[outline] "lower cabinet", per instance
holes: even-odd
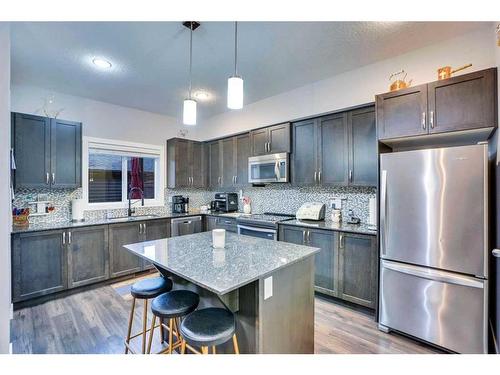
[[[378,257],[375,238],[371,236],[360,235],[348,233],[341,233],[339,237],[339,297],[345,300],[361,305],[372,308],[376,308],[377,292],[377,261]]]
[[[167,238],[171,236],[170,229],[170,219],[159,219],[157,220],[151,220],[143,223],[144,225],[143,229],[145,237],[145,240],[150,241],[159,240],[157,239]],[[153,264],[147,261],[143,260],[143,270],[151,269],[155,268]]]
[[[63,230],[53,230],[54,231],[20,233],[13,235],[12,244],[12,298],[13,302],[17,302],[61,291],[67,288],[67,252],[66,247],[63,243]]]
[[[280,230],[279,237],[280,241],[288,242],[320,248],[320,252],[315,255],[315,290],[332,296],[370,308],[375,308],[376,304],[377,280],[377,259],[376,240],[374,236],[317,229],[280,224]]]
[[[110,267],[110,276],[115,277],[141,271],[143,268],[143,263],[142,259],[123,248],[124,245],[143,241],[143,227],[141,222],[133,222],[131,223],[124,223],[114,224],[109,226],[109,245]]]
[[[108,225],[101,226],[93,226],[67,230],[65,241],[67,243],[68,255],[68,288],[72,288],[105,280],[109,278],[109,263],[108,240]]]

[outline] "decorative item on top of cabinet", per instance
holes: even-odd
[[[497,125],[497,68],[491,68],[402,90],[383,94],[376,96],[377,127],[378,138],[383,141],[395,142],[399,139],[404,140],[411,137],[441,133],[457,134],[453,132],[468,130],[472,134],[481,132],[483,139],[475,139],[475,141],[486,140]]]
[[[281,124],[253,130],[250,133],[251,150],[252,156],[256,156],[270,154],[290,152],[290,123]]]
[[[467,64],[465,65],[460,67],[452,70],[452,66],[445,66],[437,69],[438,76],[438,80],[441,80],[451,78],[452,74],[460,71],[470,67],[473,65],[471,64]]]
[[[12,145],[16,162],[16,168],[14,172],[14,184],[16,188],[22,187],[31,188],[47,187],[58,188],[75,188],[81,186],[82,134],[81,123],[18,113],[12,113]]]
[[[391,74],[389,78],[390,83],[391,81],[390,87],[390,91],[394,91],[410,87],[412,82],[412,79],[406,82],[407,72],[403,69],[399,71]]]
[[[167,141],[167,158],[168,166],[167,170],[168,176],[168,188],[202,188],[207,186],[206,180],[207,160],[205,145],[201,142],[194,141],[181,138],[172,138]]]

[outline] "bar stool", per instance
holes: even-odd
[[[179,322],[180,318],[192,312],[197,308],[200,299],[198,294],[188,290],[174,290],[157,296],[151,303],[151,308],[153,315],[153,319],[151,325],[147,353],[149,354],[151,350],[151,347],[157,316],[160,320],[160,328],[164,327],[164,323],[160,319],[169,319],[169,324],[165,328],[169,331],[168,348],[158,353],[159,354],[167,351],[171,355],[173,350],[181,346],[181,341],[179,335]],[[174,331],[176,338],[175,346],[173,341]],[[163,334],[161,331],[162,339],[163,341]]]
[[[148,299],[154,298],[163,293],[170,291],[173,285],[172,281],[165,277],[161,276],[159,277],[143,279],[133,284],[131,288],[131,294],[133,297],[132,306],[129,319],[127,335],[125,342],[125,355],[129,352],[134,353],[130,346],[130,340],[141,335],[142,335],[142,353],[145,354],[146,350],[146,334],[149,330],[147,327]],[[136,303],[136,299],[144,299],[142,332],[140,332],[131,336],[132,327]]]
[[[239,354],[238,342],[237,342],[235,318],[234,314],[228,310],[223,308],[205,308],[193,312],[183,319],[180,327],[181,341],[181,354],[185,354],[186,345],[201,347],[202,354],[208,354],[208,348],[212,346],[212,353],[216,354],[216,346],[229,341],[232,337],[235,354]]]

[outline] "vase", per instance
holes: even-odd
[[[251,214],[251,205],[249,204],[244,204],[243,209],[244,213],[247,214]]]

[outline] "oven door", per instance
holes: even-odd
[[[241,225],[240,224],[237,226],[238,230],[238,234],[251,236],[261,238],[273,240],[277,240],[277,230],[275,229],[255,227],[251,226]]]
[[[276,154],[253,157],[249,157],[248,176],[250,183],[282,182],[288,182],[288,154],[284,153]]]

